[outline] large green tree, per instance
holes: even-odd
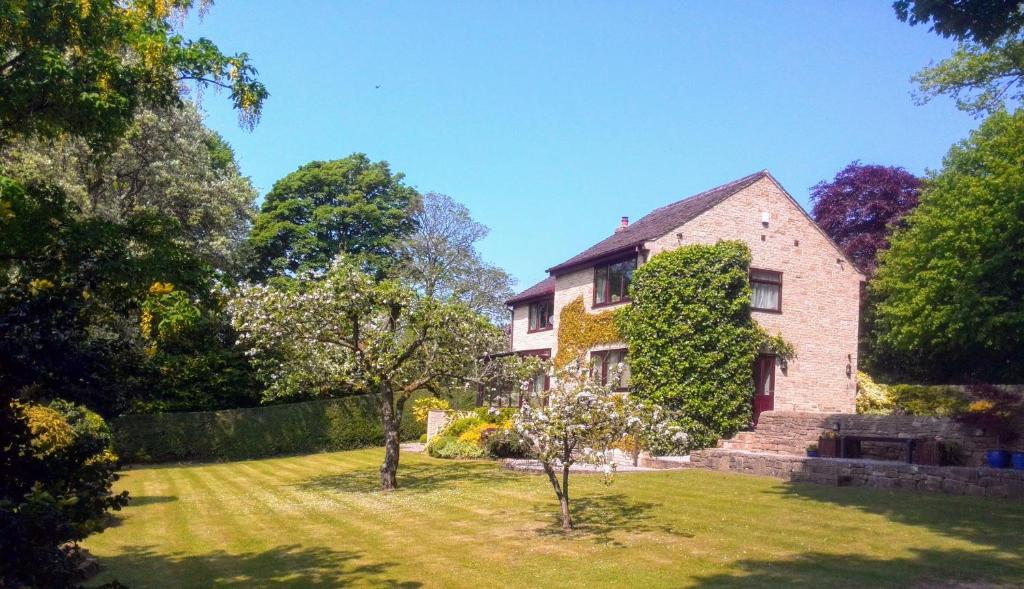
[[[180,231],[176,241],[219,270],[232,270],[238,250],[245,239],[255,213],[256,192],[249,179],[241,175],[231,149],[219,135],[205,126],[197,109],[188,102],[165,108],[143,108],[135,115],[126,135],[107,149],[97,150],[80,138],[65,134],[57,138],[21,138],[0,149],[0,164],[8,174],[26,182],[51,185],[61,189],[81,216],[122,223],[139,214],[163,215],[177,223]]]
[[[892,5],[899,19],[912,25],[928,24],[935,33],[947,38],[953,38],[961,41],[968,40],[983,44],[991,44],[1008,32],[1019,30],[1024,24],[1024,2],[1020,0],[896,0]]]
[[[281,276],[292,276],[305,271],[325,271],[337,255],[346,254],[358,260],[364,269],[378,273],[393,265],[401,240],[415,229],[414,213],[420,205],[419,193],[403,183],[404,174],[392,172],[387,162],[371,162],[366,155],[357,153],[343,159],[311,162],[278,181],[266,196],[251,233],[249,244],[252,257],[250,277],[260,281]]]
[[[512,297],[512,278],[503,269],[484,262],[476,245],[487,236],[489,229],[473,219],[468,209],[447,195],[427,192],[423,198],[423,205],[415,214],[416,231],[402,243],[403,275],[417,289],[428,297],[460,300],[475,311],[485,314],[498,324],[508,320],[508,312],[504,302]]]
[[[196,2],[189,0],[1,0],[0,5],[0,144],[18,134],[39,134],[54,136],[67,131],[96,143],[107,143],[122,137],[141,105],[171,106],[179,101],[181,82],[227,89],[244,125],[256,124],[268,92],[255,78],[256,72],[245,53],[225,55],[209,39],[186,40],[174,29]],[[204,11],[213,1],[201,0],[200,7]]]
[[[117,371],[138,350],[139,328],[132,328],[151,279],[172,280],[200,291],[208,285],[206,264],[192,263],[190,252],[178,242],[181,224],[169,215],[137,210],[123,221],[85,215],[58,188],[14,179],[0,166],[0,424],[0,463],[6,484],[0,485],[1,586],[67,587],[73,583],[76,565],[67,546],[99,528],[105,511],[124,502],[109,491],[116,459],[103,451],[100,462],[74,447],[64,456],[38,456],[36,442],[40,432],[21,416],[12,398],[37,398],[57,395],[84,398],[110,409],[117,390],[136,375],[136,370]],[[267,93],[245,55],[224,56],[210,40],[185,41],[172,27],[195,3],[191,0],[0,0],[0,148],[22,138],[78,136],[93,146],[109,148],[122,137],[142,105],[167,108],[181,103],[181,83],[227,88],[244,124],[255,124]],[[92,436],[82,438],[93,450],[101,450]],[[77,430],[74,417],[64,424]],[[74,415],[87,415],[75,407]]]
[[[924,103],[939,95],[950,95],[959,108],[979,116],[991,113],[1014,104],[1019,104],[1024,97],[1024,38],[1020,35],[1024,24],[1024,2],[1017,0],[897,0],[893,5],[899,19],[912,25],[930,24],[931,30],[945,37],[955,39],[960,42],[950,57],[915,74],[913,81],[918,84],[918,102]]]
[[[55,285],[42,296],[34,296],[13,277],[2,289],[5,304],[0,309],[0,347],[10,353],[6,374],[18,391],[31,390],[45,399],[60,396],[80,401],[105,414],[129,411],[216,409],[259,403],[259,387],[249,362],[233,344],[234,334],[215,287],[218,281],[230,281],[237,271],[236,256],[254,213],[255,192],[248,179],[239,174],[230,147],[204,125],[194,106],[140,109],[127,135],[103,151],[69,134],[54,139],[20,137],[0,153],[4,167],[29,185],[24,204],[45,204],[52,216],[15,216],[16,225],[26,228],[18,241],[22,253],[9,262],[23,280],[48,280]],[[200,319],[148,340],[140,322],[143,306],[156,298],[148,289],[155,283],[171,283],[175,296],[188,296]],[[76,289],[89,285],[87,299]]]
[[[59,190],[4,180],[0,181],[0,313],[0,388],[39,400],[61,397],[81,402],[108,416],[128,408],[134,391],[146,390],[159,381],[156,375],[148,375],[139,325],[141,308],[154,282],[171,283],[202,301],[214,278],[210,268],[177,243],[178,225],[160,215],[139,214],[121,223],[80,215]]]
[[[968,139],[951,148],[940,171],[928,177],[918,208],[905,218],[905,226],[892,234],[890,250],[882,254],[879,270],[870,286],[875,334],[871,356],[873,368],[923,379],[958,382],[977,380],[1014,383],[1024,380],[1024,229],[1024,110],[1011,114],[999,112],[987,119]]]

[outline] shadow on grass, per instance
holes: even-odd
[[[857,509],[863,512],[882,516],[896,523],[926,528],[936,533],[1016,555],[1024,555],[1024,502],[1011,500],[979,498],[847,487],[840,488],[798,483],[786,484],[781,493],[804,500],[833,504]]]
[[[570,507],[572,513],[574,528],[571,532],[562,531],[557,502],[541,505],[534,508],[539,514],[542,510],[550,519],[550,525],[537,531],[537,535],[544,537],[556,537],[590,539],[600,544],[615,546],[625,546],[612,534],[639,534],[657,532],[683,537],[692,537],[692,534],[676,530],[670,525],[658,520],[652,512],[659,504],[632,500],[623,494],[611,494],[579,497],[571,500]]]
[[[503,469],[497,464],[490,462],[447,461],[443,463],[435,463],[400,465],[397,474],[399,491],[428,492],[454,485],[464,485],[483,486],[503,483],[513,480],[516,474]],[[380,475],[377,467],[372,467],[316,477],[297,484],[298,488],[305,490],[321,490],[355,493],[375,492],[380,490]]]
[[[985,552],[971,552],[959,550],[914,550],[910,556],[887,559],[870,558],[861,555],[809,552],[788,560],[779,559],[738,561],[730,565],[737,571],[697,577],[693,586],[702,589],[729,588],[745,589],[782,587],[799,589],[840,588],[885,588],[892,587],[920,589],[987,589],[1021,587],[1020,581],[1024,576],[1024,565],[1019,558],[1015,560]]]
[[[156,504],[173,502],[179,499],[175,496],[143,496],[129,495],[129,501],[126,507],[139,507]],[[113,528],[120,527],[125,517],[121,511],[109,512],[104,515],[104,528]]]
[[[178,500],[178,496],[146,496],[130,495],[128,506],[133,507],[137,507],[156,504],[173,502]]]
[[[352,551],[335,551],[324,548],[305,548],[290,544],[262,552],[235,554],[217,551],[197,555],[163,554],[155,552],[152,546],[132,547],[118,556],[102,558],[101,564],[107,572],[91,584],[117,579],[134,587],[209,587],[244,588],[257,587],[284,588],[334,588],[354,584],[401,589],[421,587],[422,583],[415,581],[400,581],[388,575],[388,571],[396,563],[384,562],[367,564],[362,561],[363,553]],[[147,577],[140,581],[131,577],[131,571],[148,571]]]

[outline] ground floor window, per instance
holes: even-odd
[[[630,383],[630,371],[627,360],[627,349],[621,349],[594,351],[591,352],[592,369],[594,372],[594,377],[600,380],[601,383],[605,385],[609,384],[609,379],[613,377],[617,366],[622,363],[623,368],[617,382],[613,383],[615,390],[622,391],[628,390]]]
[[[521,385],[509,386],[501,390],[485,393],[482,388],[478,388],[477,399],[477,406],[506,407],[521,407],[528,397],[527,393],[539,393],[550,389],[550,375],[545,372],[536,375],[526,383],[525,390]],[[537,357],[545,359],[550,358],[551,349],[520,350],[512,353],[525,357]]]

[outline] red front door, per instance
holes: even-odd
[[[767,354],[761,354],[756,358],[754,369],[754,381],[755,387],[753,403],[753,423],[757,423],[760,413],[772,410],[774,406],[774,380],[776,356]]]

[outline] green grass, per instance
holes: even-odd
[[[401,490],[387,495],[375,491],[380,448],[304,456],[218,464],[143,468],[126,471],[120,483],[135,499],[119,515],[117,524],[83,543],[100,559],[106,571],[93,582],[117,579],[133,587],[327,587],[350,586],[435,587],[884,587],[931,586],[957,581],[1020,582],[1024,577],[1024,503],[788,484],[773,479],[703,471],[620,474],[610,487],[594,476],[576,476],[572,482],[578,531],[566,536],[556,522],[557,503],[544,477],[506,472],[493,462],[450,462],[404,453],[399,474]]]

